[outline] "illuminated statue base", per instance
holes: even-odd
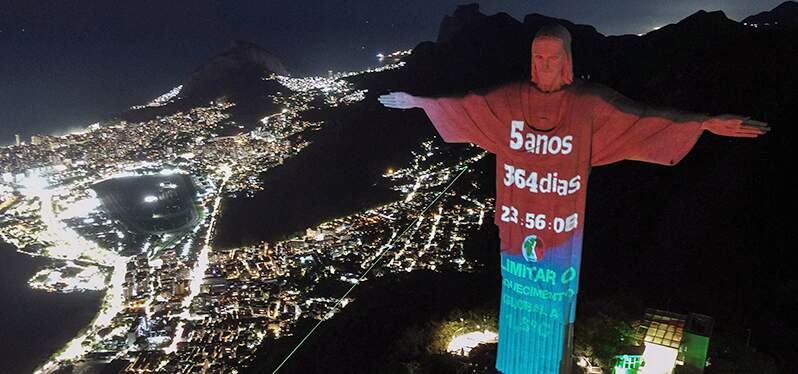
[[[501,257],[502,275],[502,292],[499,321],[499,337],[496,369],[505,374],[551,374],[570,373],[573,317],[575,309],[578,262],[574,267],[570,261],[559,261],[555,258],[548,258],[545,265],[535,262],[531,262],[522,257],[511,256],[503,253]]]

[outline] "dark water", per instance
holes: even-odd
[[[93,319],[100,305],[102,294],[98,292],[65,294],[48,293],[31,289],[27,284],[28,279],[50,260],[40,258],[34,258],[17,253],[14,246],[0,241],[0,372],[8,374],[29,373],[72,338]]]
[[[144,175],[115,178],[102,181],[92,186],[101,200],[104,208],[113,218],[120,221],[133,232],[142,233],[156,233],[182,230],[197,223],[198,218],[194,203],[196,191],[192,178],[185,174],[174,174],[172,175]],[[146,199],[152,199],[149,203]]]

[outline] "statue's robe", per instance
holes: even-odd
[[[606,87],[577,82],[552,93],[541,92],[531,82],[515,82],[479,93],[471,93],[463,97],[417,98],[420,104],[443,139],[448,142],[472,143],[496,155],[496,204],[495,221],[500,233],[503,286],[499,323],[499,344],[496,367],[502,373],[564,373],[569,367],[581,255],[587,185],[590,168],[623,160],[633,160],[668,165],[677,164],[694,145],[702,132],[701,125],[707,116],[641,107]]]

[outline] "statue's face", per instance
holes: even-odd
[[[564,49],[562,40],[550,37],[540,37],[533,40],[531,53],[533,74],[537,78],[535,82],[538,88],[544,92],[551,92],[560,89],[564,82],[564,67],[566,63],[567,56]]]

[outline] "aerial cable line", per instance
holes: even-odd
[[[399,235],[391,238],[387,244],[383,246],[381,252],[366,270],[338,300],[331,310],[331,312],[340,306],[345,298],[354,290],[388,251],[393,248],[393,244],[406,234],[410,229],[445,193],[449,191],[456,181],[463,175],[467,168],[465,165],[455,177],[420,213],[416,219],[409,223]],[[284,359],[273,371],[272,374],[277,373],[282,367],[316,330],[322,323],[326,319],[320,319]]]

